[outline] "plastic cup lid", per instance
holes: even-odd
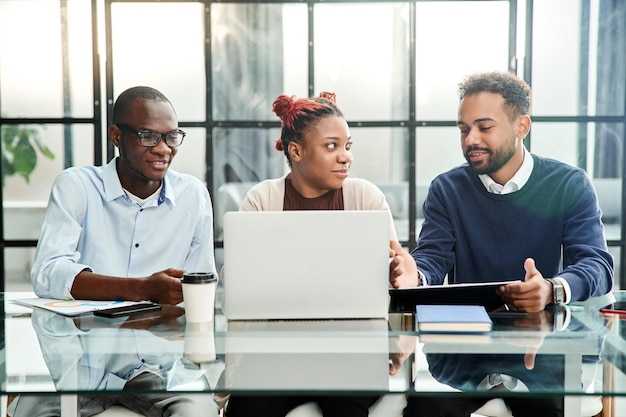
[[[216,278],[214,274],[210,272],[190,272],[183,275],[182,283],[199,284],[212,282],[216,280]]]

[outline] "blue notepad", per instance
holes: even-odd
[[[479,305],[416,305],[416,321],[418,333],[486,333],[491,331],[493,326],[492,321],[484,307]]]

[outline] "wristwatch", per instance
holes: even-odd
[[[561,304],[565,303],[565,294],[564,287],[561,282],[555,279],[549,278],[547,279],[552,285],[552,304]]]

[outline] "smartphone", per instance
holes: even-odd
[[[610,314],[615,314],[626,315],[626,302],[624,301],[620,301],[600,308],[600,312]]]
[[[111,307],[98,310],[94,311],[93,315],[103,317],[112,318],[130,315],[130,314],[161,310],[161,305],[154,303],[148,302],[138,304],[116,307]]]

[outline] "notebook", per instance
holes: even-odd
[[[388,291],[390,219],[387,211],[276,211],[272,212],[227,212],[224,217],[224,266],[223,275],[224,295],[222,309],[226,318],[232,320],[386,318],[388,314],[389,298]]]
[[[485,307],[478,305],[428,305],[424,304],[416,306],[416,320],[419,333],[486,333],[491,331],[493,324],[491,319],[487,313]]]
[[[226,355],[225,362],[226,370],[217,388],[229,391],[243,390],[284,391],[285,389],[306,391],[317,390],[322,386],[329,391],[363,390],[378,391],[389,389],[389,363],[390,341],[387,321],[383,319],[357,319],[353,320],[309,320],[229,321],[224,339]]]

